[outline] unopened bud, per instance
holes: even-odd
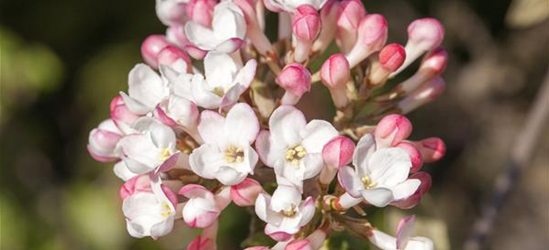
[[[186,10],[185,12],[186,5],[183,1],[173,0],[156,0],[156,13],[159,19],[163,24],[167,26],[171,26],[185,23],[185,18]]]
[[[420,67],[416,73],[411,77],[398,85],[398,89],[408,93],[416,89],[421,85],[426,82],[442,74],[446,67],[448,58],[448,55],[445,49],[440,47],[427,54],[423,61],[421,63]]]
[[[424,53],[434,49],[440,45],[444,37],[444,29],[441,23],[437,20],[433,18],[424,18],[413,21],[408,27],[408,40],[406,46],[405,46],[407,57],[403,65],[395,72],[391,75],[393,76],[401,72],[406,68]]]
[[[395,146],[398,148],[403,149],[407,153],[410,158],[412,165],[410,172],[413,173],[417,172],[423,165],[423,160],[422,155],[418,148],[411,142],[406,141],[402,141]]]
[[[231,186],[230,195],[233,202],[239,206],[254,206],[258,195],[264,191],[260,183],[255,180],[250,178],[247,178],[240,183],[236,185]]]
[[[322,155],[325,166],[321,171],[319,175],[319,182],[324,185],[329,185],[337,174],[337,170],[342,167],[345,166],[351,162],[354,150],[355,150],[355,145],[352,140],[344,136],[336,136],[325,145],[322,151]]]
[[[117,126],[123,133],[128,134],[134,130],[130,127],[140,116],[135,114],[130,111],[123,101],[122,96],[117,96],[110,102],[110,114],[111,118]]]
[[[347,54],[347,58],[349,62],[351,68],[357,65],[373,53],[380,50],[384,45],[387,39],[388,31],[386,19],[382,15],[376,14],[369,14],[364,17],[360,22],[358,27],[358,31],[357,40],[351,51]]]
[[[301,239],[295,240],[289,243],[284,249],[285,250],[317,250],[321,248],[325,239],[326,239],[327,235],[327,233],[322,229],[317,229],[312,233],[304,239]]]
[[[378,123],[374,133],[376,143],[378,148],[385,147],[393,147],[395,146],[410,135],[412,131],[412,124],[405,116],[396,114],[393,114],[386,116]]]
[[[295,105],[299,100],[304,93],[310,91],[311,83],[311,75],[308,69],[302,65],[298,63],[292,63],[285,66],[278,76],[277,81],[280,86],[286,90],[286,91],[281,101],[283,105]]]
[[[335,37],[337,25],[333,25],[337,21],[340,2],[333,0],[329,0],[324,6],[321,10],[320,13],[321,24],[324,24],[321,29],[318,38],[314,42],[312,47],[312,51],[315,52],[324,51],[328,47]]]
[[[157,61],[158,65],[164,65],[168,66],[174,70],[179,73],[187,73],[191,69],[190,64],[191,66],[190,59],[187,54],[178,48],[174,46],[167,46],[159,52],[157,57]]]
[[[420,151],[423,157],[424,161],[428,163],[435,162],[439,160],[445,155],[446,151],[446,146],[443,140],[437,137],[430,137],[432,138],[427,138],[420,141],[414,142],[413,142]]]
[[[141,46],[141,53],[144,60],[147,64],[156,69],[158,68],[157,59],[159,52],[167,46],[170,45],[168,41],[164,35],[149,35],[143,42]]]
[[[107,119],[101,123],[98,127],[92,130],[89,135],[89,143],[87,147],[90,154],[95,160],[103,162],[109,162],[118,159],[115,153],[115,149],[118,142],[122,137],[122,134],[115,124],[112,119]]]
[[[319,14],[313,6],[307,4],[299,6],[293,16],[292,21],[292,30],[294,35],[296,39],[296,47],[294,53],[294,60],[297,62],[302,62],[308,59],[309,52],[313,42],[319,34],[321,26]]]
[[[425,83],[411,93],[397,104],[403,114],[406,114],[427,103],[431,102],[443,93],[445,88],[445,81],[440,77],[438,77]]]
[[[218,1],[212,0],[190,0],[186,7],[186,12],[189,20],[199,24],[205,27],[210,27],[212,22],[213,14],[214,9]]]
[[[378,85],[386,81],[390,73],[396,71],[403,63],[406,57],[406,53],[404,47],[398,44],[395,43],[384,46],[381,50],[379,54],[379,61],[372,65],[372,69],[369,78],[369,84],[374,85]]]
[[[350,51],[356,43],[357,39],[357,30],[359,26],[360,21],[366,16],[366,11],[361,1],[357,0],[345,0],[339,3],[339,9],[337,19],[337,27],[336,42],[340,48],[342,52],[346,53]]]
[[[329,88],[332,98],[336,107],[341,108],[346,106],[348,102],[347,93],[347,89],[346,85],[351,76],[349,63],[344,55],[339,53],[331,56],[326,60],[322,66],[320,73],[320,77],[324,85]]]

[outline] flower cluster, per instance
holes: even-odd
[[[418,204],[431,185],[430,175],[420,170],[424,164],[442,159],[446,145],[438,138],[410,140],[412,125],[404,115],[439,96],[446,85],[441,77],[448,57],[441,44],[445,30],[437,20],[430,18],[417,19],[408,26],[408,40],[405,46],[394,43],[388,44],[388,25],[383,15],[368,13],[360,0],[156,0],[157,16],[168,27],[165,35],[151,35],[144,40],[141,51],[145,63],[137,64],[128,74],[128,90],[114,97],[110,105],[110,117],[90,132],[88,150],[93,158],[102,162],[114,162],[114,173],[125,182],[119,193],[129,235],[140,238],[149,236],[156,239],[171,232],[176,220],[183,220],[188,227],[204,229],[186,249],[215,249],[219,216],[231,202],[239,206],[254,206],[255,218],[264,222],[264,233],[277,242],[271,246],[247,246],[251,249],[319,249],[334,230],[346,230],[369,240],[382,249],[433,249],[432,241],[422,237],[411,237],[413,217],[406,217],[398,226],[396,238],[381,232],[369,223],[362,211],[364,206],[410,208]],[[323,84],[330,93],[336,112],[332,121],[309,119],[295,105],[310,92],[314,84]],[[278,39],[273,43],[264,33],[266,14],[278,16]],[[417,71],[404,81],[394,77],[417,61]],[[351,208],[359,213],[347,213]]]

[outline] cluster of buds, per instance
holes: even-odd
[[[183,220],[188,227],[202,229],[202,233],[188,245],[186,249],[217,250],[218,217],[231,202],[241,207],[254,206],[255,218],[264,222],[264,233],[277,242],[270,246],[244,246],[248,249],[319,249],[334,230],[347,230],[353,235],[367,239],[382,249],[433,249],[432,241],[422,237],[411,237],[413,217],[407,217],[399,224],[396,237],[385,234],[370,224],[363,208],[392,206],[408,210],[418,204],[431,185],[431,175],[420,171],[423,165],[441,159],[445,153],[445,145],[438,137],[411,141],[412,124],[404,115],[437,97],[444,90],[444,82],[440,76],[444,70],[448,55],[440,45],[443,38],[443,28],[437,20],[429,18],[415,20],[408,26],[408,40],[404,47],[395,43],[388,44],[388,25],[383,15],[367,13],[360,0],[156,0],[157,16],[168,27],[165,35],[157,34],[146,37],[140,49],[145,63],[137,64],[129,73],[128,90],[113,98],[110,107],[110,117],[90,132],[88,150],[93,158],[102,162],[114,162],[114,173],[125,182],[119,192],[130,236],[159,238],[171,232],[176,220]],[[337,111],[332,121],[310,120],[295,106],[311,89],[311,85],[320,83],[328,88]],[[278,14],[278,40],[273,42],[264,34],[266,9]],[[416,61],[420,61],[418,70],[403,82],[395,82],[394,77]]]

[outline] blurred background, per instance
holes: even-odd
[[[187,242],[198,233],[181,226],[170,235],[158,241],[131,238],[126,231],[118,194],[121,183],[112,172],[112,165],[95,162],[86,152],[87,137],[90,130],[109,115],[109,102],[118,92],[127,88],[127,72],[141,60],[139,49],[140,43],[148,34],[165,32],[155,15],[153,0],[129,1],[95,0],[1,0],[0,5],[0,99],[0,250],[33,249],[37,250],[90,249],[184,249]],[[433,237],[439,250],[461,248],[481,210],[482,203],[490,196],[496,175],[506,167],[510,152],[524,126],[526,116],[547,72],[549,64],[549,0],[387,0],[383,1],[364,1],[368,12],[385,14],[390,26],[390,41],[406,43],[406,25],[416,18],[430,16],[438,18],[446,27],[445,45],[451,57],[446,73],[447,88],[443,97],[409,115],[414,127],[413,140],[436,135],[445,140],[448,148],[447,155],[441,162],[424,167],[433,177],[433,188],[422,204],[410,211],[387,209],[373,220],[384,225],[394,225],[403,214],[417,213],[419,223],[416,234]],[[549,130],[546,125],[534,153],[508,200],[504,204],[484,249],[547,249],[549,244]],[[220,249],[239,249],[239,243],[247,237],[249,214],[243,209],[232,206],[221,216]],[[368,249],[365,241],[349,240],[341,236],[335,239],[333,249]]]

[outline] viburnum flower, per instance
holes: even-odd
[[[121,158],[130,171],[137,174],[143,174],[153,171],[157,172],[169,169],[175,165],[179,156],[179,151],[175,148],[176,142],[176,138],[172,129],[149,117],[143,117],[136,121],[133,126],[137,133],[126,136],[120,140],[118,145],[121,151]]]
[[[188,22],[185,27],[185,33],[188,40],[199,49],[205,51],[215,51],[229,53],[233,52],[238,49],[241,45],[245,36],[246,30],[246,22],[243,14],[239,7],[231,1],[223,1],[216,5],[214,10],[211,29],[194,22]]]
[[[399,221],[397,229],[396,238],[376,229],[371,230],[370,233],[369,240],[376,246],[383,250],[433,250],[434,246],[433,242],[429,239],[424,237],[411,237],[415,223],[415,216],[411,215],[404,218]]]
[[[216,195],[201,185],[193,184],[188,184],[179,190],[178,194],[182,195],[189,199],[185,204],[182,213],[183,219],[190,227],[205,228],[210,226],[217,221],[220,212],[230,203],[230,196],[229,189],[225,189]]]
[[[110,114],[111,118],[119,130],[124,134],[130,134],[135,131],[131,128],[131,125],[142,116],[138,115],[131,112],[125,104],[122,97],[119,95],[112,99],[110,106]]]
[[[307,124],[306,120],[302,112],[292,106],[281,106],[274,111],[269,121],[270,131],[262,131],[257,138],[256,147],[262,162],[269,167],[273,167],[278,178],[284,178],[288,180],[300,190],[303,188],[303,180],[312,178],[318,174],[321,170],[323,165],[322,150],[325,144],[333,138],[338,135],[337,131],[330,123],[320,120],[313,120]]]
[[[261,193],[256,200],[255,211],[258,217],[267,223],[265,229],[265,233],[275,240],[278,241],[287,241],[314,217],[315,209],[313,198],[309,197],[303,201],[302,201],[300,192],[293,185],[279,185],[271,197]]]
[[[180,77],[174,88],[175,93],[195,102],[200,107],[211,109],[228,107],[236,103],[241,94],[247,90],[254,78],[256,70],[257,62],[253,59],[247,62],[243,67],[239,67],[228,54],[214,52],[210,52],[204,60],[205,72],[205,78],[201,75],[196,74],[195,76],[187,75]]]
[[[283,11],[294,13],[297,8],[302,5],[310,5],[316,9],[316,10],[320,10],[328,0],[267,0],[265,4],[270,10],[278,12]]]
[[[120,92],[126,106],[132,112],[139,115],[144,115],[151,111],[164,99],[169,95],[170,91],[169,82],[160,77],[152,68],[144,64],[138,64],[130,71],[128,83],[129,87],[128,91],[129,95],[123,92]]]
[[[198,175],[207,179],[216,179],[225,185],[236,185],[245,179],[248,174],[252,174],[258,159],[258,155],[250,145],[254,142],[259,131],[259,124],[256,116],[253,110],[246,104],[240,103],[233,106],[225,117],[215,112],[207,110],[203,111],[200,118],[201,120],[198,129],[200,135],[204,141],[203,145],[193,151],[190,156],[190,165],[193,171]]]
[[[356,147],[353,159],[354,170],[350,167],[344,167],[340,169],[338,176],[341,184],[350,196],[363,199],[374,206],[383,207],[394,201],[405,199],[414,193],[420,185],[420,181],[416,179],[408,179],[412,164],[408,155],[405,151],[399,148],[386,148],[376,149],[376,143],[372,134],[367,134],[361,138]]]
[[[187,0],[156,0],[156,11],[157,15],[160,20],[164,25],[169,26],[182,23],[185,21],[186,5],[189,1]]]
[[[155,239],[170,233],[173,227],[175,216],[175,207],[177,204],[177,198],[173,191],[161,184],[158,178],[154,183],[149,175],[139,175],[126,182],[120,190],[120,196],[123,201],[122,208],[127,224],[127,229],[130,235],[137,238],[141,238],[149,236]]]
[[[91,131],[89,135],[89,143],[87,147],[88,151],[93,158],[97,160],[102,162],[106,162],[113,161],[119,158],[115,151],[117,143],[119,142],[123,135],[111,118],[99,123],[99,126]]]

